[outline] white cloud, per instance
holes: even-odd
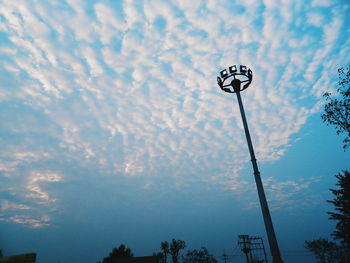
[[[56,202],[56,199],[51,197],[49,193],[44,189],[46,185],[50,183],[61,182],[63,178],[58,173],[50,172],[45,172],[31,171],[27,177],[24,182],[14,188],[14,192],[16,192],[18,196],[23,196],[27,200],[34,200],[35,204],[46,205],[52,205],[52,203]],[[19,207],[17,205],[17,209],[24,209]],[[11,207],[16,208],[16,205]],[[16,176],[12,174],[13,178]],[[21,178],[18,175],[17,178]]]
[[[97,32],[100,36],[101,43],[106,44],[110,44],[111,41],[113,37],[117,37],[118,36],[118,32],[124,30],[126,26],[122,20],[117,17],[114,11],[107,5],[103,3],[96,3],[94,6],[96,16],[100,24],[96,26],[96,30]]]
[[[242,126],[235,97],[220,92],[216,83],[218,72],[229,65],[243,63],[252,68],[254,75],[253,85],[242,94],[259,160],[268,161],[279,159],[291,145],[291,136],[299,131],[309,116],[317,110],[322,86],[328,86],[330,77],[334,73],[325,69],[325,60],[333,65],[347,62],[345,58],[333,58],[338,50],[346,50],[348,44],[338,40],[343,33],[345,10],[334,11],[338,7],[330,3],[327,20],[323,9],[310,10],[310,5],[301,1],[278,4],[274,1],[246,1],[232,9],[229,1],[218,4],[214,1],[136,1],[126,0],[117,8],[107,1],[28,2],[7,1],[0,6],[5,22],[1,24],[9,43],[1,45],[0,51],[6,59],[0,66],[17,80],[15,92],[2,86],[1,98],[11,102],[20,101],[36,112],[32,114],[24,111],[22,116],[29,121],[14,129],[20,121],[15,119],[5,125],[10,134],[19,134],[21,151],[8,153],[0,167],[7,177],[21,171],[21,164],[30,170],[21,177],[28,198],[45,206],[58,198],[45,189],[45,185],[65,180],[59,171],[53,173],[33,168],[28,164],[57,159],[72,160],[87,167],[101,169],[106,176],[118,174],[147,178],[146,188],[153,187],[166,169],[168,178],[176,178],[179,188],[191,180],[183,175],[187,173],[202,175],[200,180],[239,192],[246,183],[239,175],[246,158],[246,148]],[[39,142],[39,147],[26,138],[31,126],[38,127],[34,141]],[[47,122],[42,125],[37,114],[45,116]],[[28,218],[14,217],[14,221],[25,222]],[[307,97],[308,105],[302,104]],[[222,177],[226,185],[220,183]],[[308,21],[302,22],[301,16]]]
[[[332,5],[332,1],[328,0],[314,0],[312,3],[312,7],[328,7]]]
[[[46,215],[38,218],[32,218],[28,216],[24,215],[18,215],[10,217],[8,221],[10,222],[14,222],[20,224],[28,225],[30,227],[34,228],[38,228],[42,227],[49,226],[50,217]]]
[[[1,211],[3,212],[9,210],[26,210],[30,209],[30,207],[26,205],[8,201],[9,200],[0,200],[1,207]]]
[[[307,19],[309,24],[319,27],[321,27],[323,24],[324,19],[323,18],[322,14],[318,13],[316,13],[312,12],[314,13],[309,13],[308,15],[308,19]]]
[[[309,206],[311,203],[305,201],[313,194],[309,194],[309,189],[311,185],[316,183],[320,181],[321,178],[313,177],[311,178],[303,179],[299,179],[291,181],[284,181],[276,182],[276,180],[272,178],[268,178],[265,182],[266,187],[268,196],[271,203],[271,208],[275,210],[280,209],[287,206],[290,210],[303,208],[301,207],[305,206]],[[301,202],[302,199],[305,202]],[[315,199],[313,202],[317,202]]]

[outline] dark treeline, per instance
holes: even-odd
[[[170,242],[166,241],[161,242],[160,247],[160,251],[153,253],[153,258],[149,259],[153,262],[160,263],[180,263],[178,262],[187,263],[217,263],[217,261],[213,255],[208,252],[207,248],[203,247],[198,250],[188,250],[185,255],[182,255],[180,261],[180,255],[181,251],[185,249],[186,245],[185,241],[181,240],[177,240],[173,238]],[[123,263],[128,262],[128,259],[133,259],[134,255],[130,248],[128,248],[122,243],[118,248],[113,248],[111,253],[101,261],[97,263]]]

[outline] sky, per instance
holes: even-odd
[[[0,206],[0,246],[5,256],[36,251],[38,263],[79,262],[96,262],[106,257],[111,250],[123,243],[130,247],[136,256],[147,256],[159,251],[160,242],[174,238],[184,240],[188,249],[198,249],[204,245],[219,261],[224,250],[230,256],[228,262],[245,262],[237,243],[240,234],[262,237],[269,255],[267,240],[242,123],[235,94],[223,93],[218,86],[216,79],[220,71],[232,65],[245,65],[253,71],[253,82],[241,93],[279,245],[285,263],[317,262],[304,248],[304,241],[330,236],[336,223],[329,220],[326,211],[332,211],[330,189],[335,187],[335,174],[349,167],[350,154],[342,149],[342,136],[336,134],[334,127],[326,126],[320,118],[324,103],[323,93],[337,89],[338,68],[350,65],[350,3],[345,0],[282,1],[268,0],[224,1],[150,0],[0,0]]]

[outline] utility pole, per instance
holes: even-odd
[[[250,240],[248,235],[239,235],[239,239],[238,243],[240,246],[242,251],[245,255],[246,257],[246,261],[247,263],[251,263],[251,255]]]
[[[251,249],[252,254],[256,252],[254,251],[261,251],[262,253],[263,261],[264,263],[268,263],[265,249],[263,241],[261,237],[249,237],[250,241]],[[258,262],[261,262],[261,260],[259,259],[260,261]]]
[[[252,263],[259,262],[268,263],[264,246],[263,241],[261,237],[251,237],[248,235],[238,235],[239,239],[238,243],[241,248],[242,252],[246,255],[246,259],[247,263]],[[262,254],[263,259],[261,261],[261,254]],[[255,253],[257,252],[262,252],[262,253]]]
[[[225,252],[224,250],[223,253],[221,257],[223,259],[224,263],[227,263],[228,257],[228,256]]]

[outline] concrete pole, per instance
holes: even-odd
[[[272,255],[272,263],[283,263],[280,253],[275,233],[265,194],[258,167],[250,135],[243,105],[240,93],[239,91],[234,93],[236,93],[241,115],[245,132],[247,142],[253,167],[255,180],[257,188],[258,194],[263,216],[264,221],[269,243],[271,255]]]

